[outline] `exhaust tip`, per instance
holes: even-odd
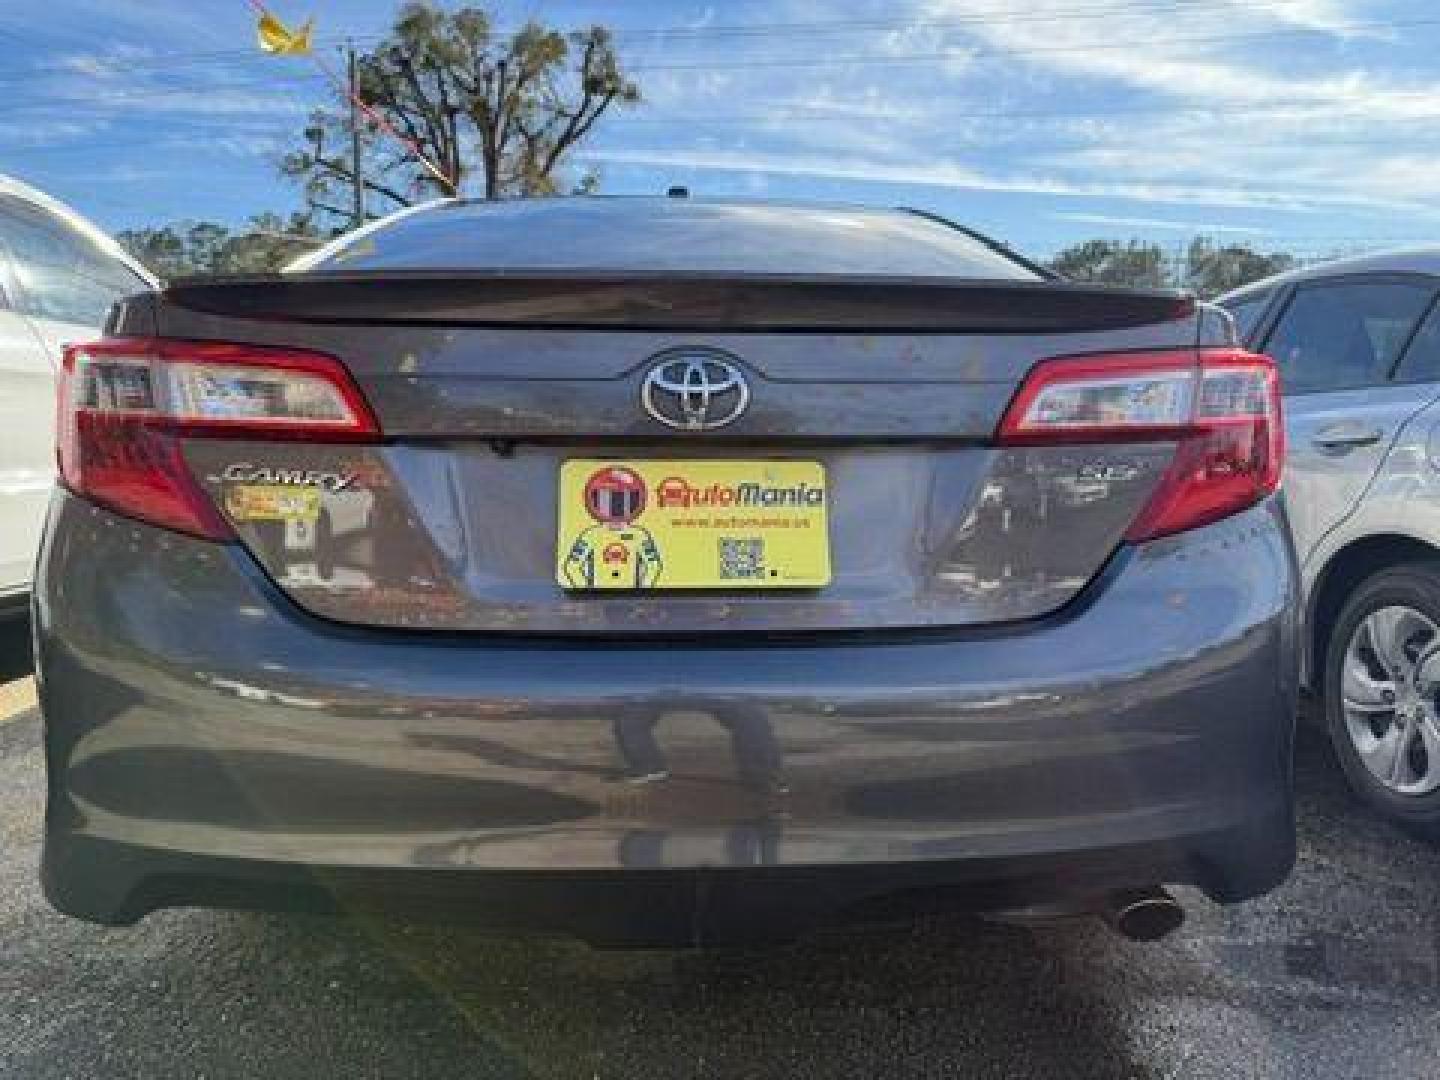
[[[1158,886],[1150,889],[1123,890],[1107,897],[1100,913],[1104,921],[1121,936],[1134,941],[1151,942],[1161,940],[1178,930],[1184,922],[1184,908],[1166,891]]]

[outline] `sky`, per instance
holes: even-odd
[[[1175,248],[1202,234],[1308,257],[1440,240],[1440,5],[1433,0],[839,0],[684,2],[530,0],[486,5],[506,27],[535,18],[562,29],[607,24],[644,98],[639,105],[607,114],[572,165],[599,170],[603,193],[657,193],[684,184],[698,197],[813,198],[933,209],[1041,257],[1090,237],[1141,238]],[[276,171],[279,156],[298,145],[306,114],[331,93],[314,61],[266,56],[255,47],[254,15],[246,0],[0,0],[0,170],[52,193],[110,230],[191,218],[240,223],[253,213],[301,209],[302,194]],[[379,40],[398,6],[394,0],[268,0],[274,13],[293,22],[314,15],[322,53],[333,58],[347,37],[363,48]]]

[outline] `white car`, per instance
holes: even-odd
[[[18,181],[0,175],[0,623],[25,612],[38,543],[55,476],[55,380],[64,344],[97,336],[112,305],[122,297],[158,287],[158,283],[113,240],[63,204]]]

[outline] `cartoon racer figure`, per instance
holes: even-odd
[[[573,589],[641,589],[653,587],[660,575],[662,566],[659,550],[650,531],[634,523],[647,506],[647,491],[643,479],[632,469],[616,466],[598,470],[586,483],[583,494],[586,510],[596,522],[582,531],[572,544],[563,566],[565,579]]]

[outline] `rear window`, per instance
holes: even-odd
[[[899,211],[756,204],[712,204],[673,200],[578,198],[490,203],[450,203],[405,215],[297,264],[293,270],[323,272],[394,269],[525,269],[676,273],[821,275],[834,274],[941,276],[1032,281],[1040,276],[1023,264],[961,230],[916,214]]]
[[[99,328],[112,305],[125,296],[150,289],[146,281],[80,231],[50,213],[22,200],[0,197],[0,250],[7,254],[20,291],[14,306],[34,318]]]

